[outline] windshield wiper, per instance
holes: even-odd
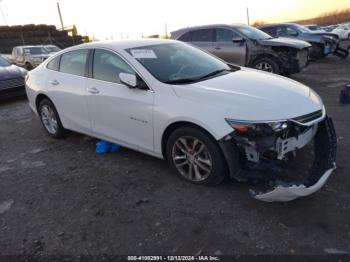
[[[214,76],[221,73],[225,71],[232,71],[228,69],[219,69],[221,70],[216,70],[206,75],[202,76],[199,78],[197,79],[199,80],[204,79],[209,77]]]
[[[164,82],[167,84],[181,84],[192,83],[198,81],[198,79],[196,78],[186,78],[182,79],[179,79],[171,80]]]
[[[226,71],[232,72],[232,70],[228,69],[219,69],[221,70],[216,70],[206,75],[200,77],[194,78],[188,78],[172,80],[166,82],[164,83],[171,84],[181,84],[192,83],[200,81],[206,78],[214,76],[223,72]]]

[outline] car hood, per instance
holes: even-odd
[[[268,73],[246,68],[242,68],[241,70],[200,82],[192,84],[178,85],[173,86],[175,93],[181,98],[196,101],[200,107],[204,103],[213,108],[221,107],[226,113],[225,117],[238,120],[258,121],[279,120],[289,119],[308,114],[323,109],[323,105],[322,101],[318,95],[308,87],[291,79]]]
[[[15,78],[22,77],[25,75],[26,72],[27,71],[19,67],[14,65],[9,65],[11,66],[0,67],[0,80],[3,80]]]
[[[42,54],[38,55],[29,55],[33,58],[47,58],[51,55],[47,54]]]
[[[311,45],[307,42],[300,40],[287,38],[277,37],[279,38],[274,38],[262,40],[258,40],[258,41],[260,45],[275,46],[285,46],[300,49],[311,47]]]
[[[318,31],[310,33],[311,35],[324,36],[328,36],[333,37],[337,39],[338,39],[338,35],[334,33],[320,32],[316,32]]]

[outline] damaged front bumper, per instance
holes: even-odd
[[[231,177],[241,181],[246,181],[250,179],[266,180],[268,177],[269,183],[272,187],[270,191],[258,193],[251,190],[252,195],[255,199],[267,202],[284,201],[290,201],[300,197],[311,195],[320,189],[326,182],[333,171],[336,167],[336,157],[337,139],[333,123],[331,118],[325,116],[323,120],[312,126],[306,129],[298,135],[289,136],[284,139],[277,137],[273,139],[263,139],[254,144],[254,149],[252,149],[249,139],[243,139],[234,135],[219,142],[223,151],[229,167]],[[302,148],[312,140],[314,138],[314,147],[313,145],[314,157],[313,162],[307,177],[297,182],[285,182],[275,176],[269,177],[268,173],[254,172],[258,169],[262,170],[266,167],[271,170],[275,171],[279,169],[278,163],[291,154],[295,154],[295,150]],[[238,161],[239,157],[235,152],[240,150],[246,159],[245,166],[251,168],[250,172],[242,172],[242,168],[238,171],[237,166],[243,163]],[[273,154],[274,161],[262,161],[262,153],[270,150],[269,155]],[[273,144],[273,150],[270,149]]]

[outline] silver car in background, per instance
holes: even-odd
[[[36,67],[44,61],[50,56],[49,52],[42,46],[31,46],[27,45],[29,46],[17,46],[13,48],[12,54],[12,58],[13,62],[17,65],[25,68],[28,70],[30,70]]]
[[[229,25],[221,24],[219,25],[211,25],[185,28],[171,33],[171,38],[189,43],[211,53],[227,62],[249,67],[278,74],[288,75],[299,72],[308,65],[309,48],[311,48],[310,44],[304,41],[278,38],[274,38],[267,34],[255,28],[242,24]]]

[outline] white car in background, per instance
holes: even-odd
[[[334,33],[338,35],[341,40],[350,40],[350,24],[342,24],[338,25],[335,29],[333,29],[332,33]]]
[[[218,184],[227,176],[244,182],[252,176],[245,176],[243,170],[274,169],[278,164],[287,161],[301,148],[314,141],[315,158],[309,177],[297,183],[289,184],[276,184],[270,192],[254,195],[256,199],[267,201],[287,201],[313,193],[323,186],[335,167],[336,137],[331,119],[327,117],[325,108],[320,97],[310,88],[290,79],[264,72],[228,64],[205,52],[181,42],[170,40],[143,39],[145,40],[100,42],[85,44],[66,49],[56,54],[27,75],[26,89],[31,109],[39,116],[45,129],[50,136],[57,138],[63,138],[67,129],[116,143],[129,148],[167,160],[179,176],[195,184]]]
[[[42,46],[32,46],[26,45],[28,46],[17,46],[13,48],[12,53],[12,61],[17,65],[25,68],[28,70],[30,70],[34,68],[40,64],[47,59],[50,55],[48,51]]]

